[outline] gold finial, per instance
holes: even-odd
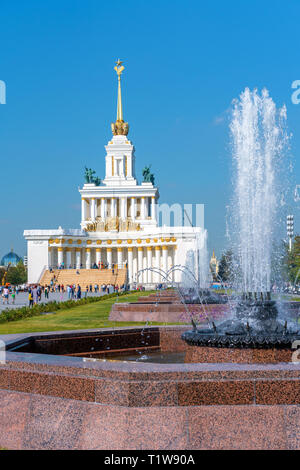
[[[122,101],[121,92],[121,75],[124,69],[123,63],[119,58],[116,62],[116,66],[114,68],[118,76],[118,93],[117,114],[117,118],[116,122],[111,124],[113,136],[114,135],[127,135],[129,130],[129,128],[128,123],[125,123],[123,119]]]

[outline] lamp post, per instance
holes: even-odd
[[[286,221],[287,229],[287,234],[289,241],[289,250],[291,253],[292,245],[292,240],[294,233],[294,216],[292,215],[287,215]]]

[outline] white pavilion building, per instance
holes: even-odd
[[[24,236],[27,241],[28,271],[28,283],[38,283],[49,269],[63,268],[74,273],[74,282],[77,284],[76,271],[85,269],[86,276],[90,272],[95,279],[95,268],[100,266],[117,269],[126,269],[127,283],[131,286],[142,283],[149,286],[165,281],[159,273],[157,268],[166,272],[175,265],[188,265],[198,279],[207,268],[201,262],[206,263],[206,243],[207,233],[204,228],[188,226],[158,226],[159,192],[149,172],[144,174],[144,181],[139,184],[136,178],[134,146],[127,136],[129,127],[123,119],[121,91],[121,74],[124,68],[119,60],[115,69],[118,76],[118,94],[117,121],[111,125],[113,136],[106,146],[105,169],[105,179],[99,183],[86,168],[86,184],[79,190],[81,197],[81,229],[65,229],[60,227],[55,230],[24,230]],[[179,270],[170,274],[169,280],[179,282],[184,274]],[[102,269],[98,270],[100,284]],[[145,269],[154,268],[155,272]]]

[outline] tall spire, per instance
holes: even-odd
[[[123,63],[119,58],[116,62],[116,66],[114,68],[117,74],[118,78],[118,91],[117,114],[117,118],[116,122],[111,124],[112,130],[113,135],[127,135],[129,130],[129,128],[128,123],[125,123],[123,119],[122,99],[121,94],[121,75],[124,69]]]
[[[119,58],[118,61],[115,63],[117,64],[114,68],[118,76],[118,94],[117,113],[117,120],[122,121],[123,121],[122,101],[121,92],[121,75],[124,69],[124,66],[122,66],[122,63]]]

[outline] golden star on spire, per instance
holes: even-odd
[[[116,62],[116,66],[114,68],[118,76],[118,77],[120,81],[120,76],[122,73],[124,69],[124,66],[122,66],[123,63],[119,58]]]

